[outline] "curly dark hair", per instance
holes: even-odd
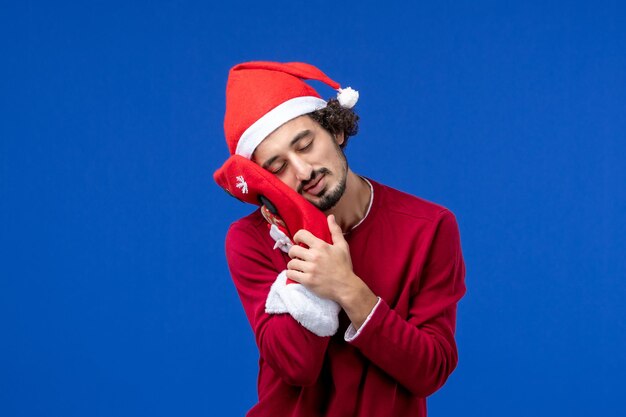
[[[343,150],[348,142],[348,138],[357,134],[358,132],[358,123],[359,117],[352,109],[342,107],[339,103],[337,99],[329,99],[326,107],[308,114],[311,118],[317,122],[326,130],[333,135],[343,132],[344,134],[344,141],[340,146]]]

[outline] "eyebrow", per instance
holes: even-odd
[[[291,141],[289,146],[292,147],[299,141],[312,133],[309,129],[307,129],[300,132],[296,135],[294,137]],[[262,166],[266,170],[275,160],[279,158],[279,156],[273,156],[265,162]]]

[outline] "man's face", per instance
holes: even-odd
[[[252,156],[252,160],[267,170],[271,172],[284,183],[295,190],[322,211],[327,211],[337,203],[345,191],[348,168],[347,161],[339,145],[344,141],[343,135],[338,136],[336,140],[316,122],[305,114],[284,124],[272,133],[259,144]]]

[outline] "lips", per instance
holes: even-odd
[[[324,175],[321,175],[319,179],[314,183],[304,188],[304,191],[307,192],[308,192],[313,189],[318,185],[319,185],[321,180],[323,179]]]

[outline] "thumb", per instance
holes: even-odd
[[[331,233],[331,237],[334,245],[340,242],[345,242],[345,239],[343,235],[343,232],[341,228],[336,222],[335,216],[331,214],[327,217],[328,222],[328,226]]]

